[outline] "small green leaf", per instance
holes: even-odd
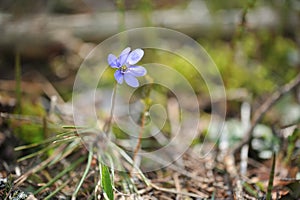
[[[109,171],[107,167],[108,166],[102,165],[102,185],[104,192],[108,195],[106,196],[110,199],[108,200],[114,200],[114,197],[112,184]]]

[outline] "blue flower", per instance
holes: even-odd
[[[134,87],[138,87],[139,83],[136,77],[144,76],[147,72],[145,68],[141,66],[136,66],[135,64],[140,61],[144,54],[144,51],[141,49],[136,49],[132,51],[130,47],[127,47],[127,48],[123,50],[118,58],[115,55],[111,54],[108,55],[108,63],[110,67],[118,69],[114,72],[114,76],[116,80],[119,84],[122,84],[124,79],[129,86]]]

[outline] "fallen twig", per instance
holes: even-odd
[[[201,196],[194,193],[184,192],[177,191],[173,189],[166,188],[160,187],[152,183],[151,184],[150,186],[155,189],[163,192],[176,194],[177,195],[181,195],[191,197],[199,198],[201,199],[208,198],[208,195],[202,194],[206,196]]]
[[[176,190],[179,192],[181,192],[181,187],[179,178],[179,174],[175,173],[174,173],[173,177],[175,185]],[[178,195],[177,193],[176,200],[182,199],[182,197],[179,193]]]

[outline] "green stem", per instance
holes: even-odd
[[[48,131],[48,126],[47,117],[46,114],[43,118],[43,125],[42,123],[43,127],[43,134],[44,138],[49,138]]]
[[[117,0],[116,2],[119,13],[119,30],[120,32],[125,31],[125,1],[123,0]]]
[[[20,55],[18,51],[16,52],[15,61],[15,72],[16,88],[16,93],[17,103],[16,112],[17,114],[21,114],[21,92],[22,94],[21,85],[21,72]]]
[[[273,154],[273,159],[272,166],[270,174],[269,182],[267,190],[266,200],[271,200],[272,198],[273,180],[274,181],[275,170],[276,156],[275,151]]]
[[[125,0],[116,0],[116,3],[118,11],[119,16],[118,17],[119,25],[118,29],[119,27],[119,32],[121,32],[125,31],[126,27],[125,20],[125,15],[126,9],[125,4]],[[122,46],[127,46],[127,41],[126,34],[121,34],[120,37],[120,42]]]
[[[144,107],[145,105],[141,118],[141,125],[138,137],[138,141],[136,147],[135,147],[132,160],[133,160],[133,165],[134,165],[132,169],[130,174],[132,174],[133,171],[132,171],[135,167],[135,165],[136,157],[141,147],[141,143],[142,137],[144,130],[145,126],[146,114],[148,111],[151,105],[150,95],[152,88],[153,85],[151,83],[150,85],[143,88],[144,92],[143,97],[144,103]]]
[[[113,90],[112,99],[110,113],[110,115],[106,123],[104,124],[103,128],[103,132],[107,135],[108,135],[109,131],[110,133],[112,121],[114,109],[115,107],[116,93],[117,85],[116,83]]]
[[[143,135],[145,124],[145,119],[147,110],[145,105],[145,108],[142,114],[141,123],[141,125],[138,137],[138,141],[136,146],[134,150],[133,158],[133,162],[135,165],[135,160],[138,152],[141,146],[142,135]]]

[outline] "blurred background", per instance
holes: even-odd
[[[1,0],[0,5],[0,80],[14,80],[14,69],[16,54],[20,54],[23,79],[32,80],[28,72],[37,71],[52,83],[67,100],[70,96],[70,92],[76,72],[85,56],[99,43],[109,37],[122,31],[132,28],[148,26],[164,27],[180,31],[194,38],[205,48],[214,60],[222,73],[226,88],[245,88],[252,95],[258,95],[268,91],[292,78],[299,71],[300,59],[299,50],[300,2],[296,0],[277,0],[273,1],[251,0],[244,1],[232,0],[228,1],[206,0],[153,0],[118,0],[114,1],[104,0],[99,1],[93,0],[63,0],[39,1],[25,0],[21,1]]]

